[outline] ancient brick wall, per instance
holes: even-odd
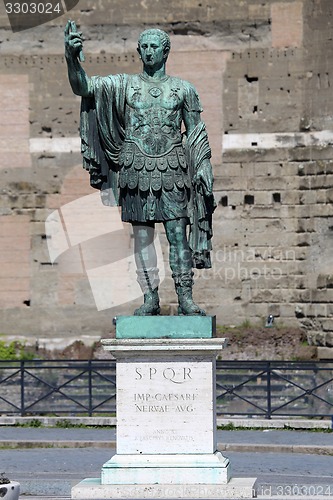
[[[139,71],[140,65],[135,49],[138,34],[144,27],[158,25],[171,33],[172,50],[168,63],[168,72],[192,81],[199,91],[212,147],[217,207],[214,219],[213,270],[196,273],[195,299],[223,324],[238,324],[245,320],[261,322],[271,313],[284,325],[302,325],[308,328],[316,342],[333,345],[333,246],[332,77],[331,71],[333,6],[329,0],[250,0],[243,2],[232,0],[139,2],[119,0],[114,2],[81,0],[71,14],[80,24],[85,36],[86,69],[89,75]],[[4,10],[0,10],[0,35],[2,55],[0,62],[0,97],[4,116],[0,129],[1,213],[0,252],[1,263],[0,320],[2,333],[43,338],[54,337],[101,336],[110,331],[114,314],[130,314],[140,299],[115,308],[97,311],[91,285],[91,272],[99,265],[108,265],[108,252],[116,259],[119,246],[110,235],[99,236],[96,257],[88,244],[73,244],[68,234],[64,253],[51,266],[44,220],[53,212],[92,193],[86,172],[82,171],[78,136],[80,99],[71,93],[62,51],[64,18],[21,33],[12,34]],[[174,312],[176,303],[171,276],[166,268],[166,277],[161,286],[162,302]],[[125,253],[134,244],[128,227],[117,233]],[[159,228],[165,259],[167,248],[164,232]],[[119,276],[115,276],[110,286],[117,293]],[[63,225],[65,211],[56,212]]]

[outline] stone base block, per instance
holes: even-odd
[[[223,484],[229,481],[231,476],[229,459],[225,458],[219,451],[212,454],[194,454],[154,455],[115,455],[108,462],[103,465],[101,476],[101,480],[102,484],[181,484]]]
[[[110,485],[101,485],[101,479],[89,478],[84,480],[72,488],[72,499],[84,500],[99,499],[143,499],[147,498],[152,499],[228,499],[247,499],[255,497],[255,478],[233,478],[226,484],[185,484],[181,485],[169,484],[154,484]]]
[[[123,455],[196,454],[213,454],[216,450],[216,392],[215,371],[216,357],[224,347],[225,339],[217,338],[153,339],[102,339],[105,350],[109,350],[116,357],[117,396],[117,455]]]
[[[215,316],[118,316],[116,322],[116,338],[119,339],[169,339],[211,338],[216,336],[216,320]]]
[[[333,358],[333,348],[329,347],[317,347],[317,353],[319,360],[332,360]]]

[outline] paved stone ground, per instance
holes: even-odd
[[[22,497],[30,495],[42,498],[53,495],[57,499],[61,497],[69,497],[71,487],[86,477],[99,477],[101,465],[110,458],[113,453],[108,450],[92,448],[85,449],[54,449],[36,450],[9,450],[1,452],[2,458],[5,462],[8,474],[20,482],[22,489]],[[289,491],[303,491],[303,497],[313,500],[321,497],[320,492],[325,492],[327,500],[333,495],[333,456],[325,457],[324,456],[274,453],[239,453],[229,452],[225,455],[230,458],[234,477],[258,477],[257,485],[258,497],[267,498],[274,496],[294,498],[300,495],[289,495],[281,496]]]
[[[0,426],[0,440],[4,445],[17,442],[23,447],[25,442],[27,447],[33,442],[49,442],[51,447],[51,442],[66,442],[73,447],[78,443],[88,444],[94,442],[107,448],[114,445],[116,437],[116,429],[113,427],[109,429],[89,428],[44,428]],[[244,451],[250,451],[254,445],[261,445],[272,446],[272,451],[282,451],[275,447],[279,445],[284,452],[286,446],[298,446],[302,447],[306,446],[331,447],[333,452],[333,433],[308,431],[268,430],[257,430],[217,431],[218,443],[231,445],[235,444],[244,446]]]
[[[257,488],[258,498],[267,499],[271,497],[291,499],[303,498],[320,500],[321,496],[327,500],[333,496],[333,433],[299,431],[255,430],[257,431],[241,430],[239,431],[218,431],[218,441],[221,446],[229,446],[223,453],[231,460],[233,477],[258,477]],[[115,429],[92,429],[22,428],[21,427],[0,427],[0,438],[3,448],[0,453],[0,470],[21,483],[21,499],[26,497],[30,500],[60,500],[70,498],[70,487],[86,477],[100,477],[100,466],[114,454]],[[67,448],[46,448],[42,450],[34,447],[44,441],[48,447],[57,442],[61,447],[64,442]],[[9,449],[5,447],[9,441],[18,443],[21,448]],[[312,454],[304,453],[306,447],[317,446]],[[264,445],[263,452],[253,451]],[[323,454],[323,450],[332,455],[316,454],[316,450]],[[74,448],[81,445],[85,448]]]

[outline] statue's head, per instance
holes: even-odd
[[[141,56],[141,46],[144,42],[144,41],[148,39],[155,38],[159,40],[163,47],[163,49],[165,60],[167,59],[170,49],[171,44],[170,43],[170,39],[169,35],[165,31],[155,28],[151,29],[148,29],[142,32],[139,37],[137,50]]]

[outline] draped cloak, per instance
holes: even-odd
[[[81,149],[83,160],[83,167],[89,172],[91,186],[100,190],[103,204],[112,206],[119,205],[119,156],[125,137],[125,123],[126,87],[131,75],[122,74],[103,77],[91,77],[93,93],[90,97],[82,97],[80,123]],[[216,206],[213,194],[207,195],[201,184],[192,186],[188,212],[190,221],[189,245],[192,252],[193,267],[202,268],[211,268],[210,256],[212,232],[212,214]],[[191,179],[204,159],[210,159],[211,153],[204,123],[200,122],[184,141],[184,147]]]
[[[81,145],[81,151],[83,158],[83,166],[89,172],[91,186],[101,191],[102,200],[104,205],[119,205],[118,175],[119,171],[119,155],[125,136],[125,107],[126,87],[129,76],[124,74],[101,77],[92,77],[91,81],[94,91],[92,97],[82,97],[80,123]]]

